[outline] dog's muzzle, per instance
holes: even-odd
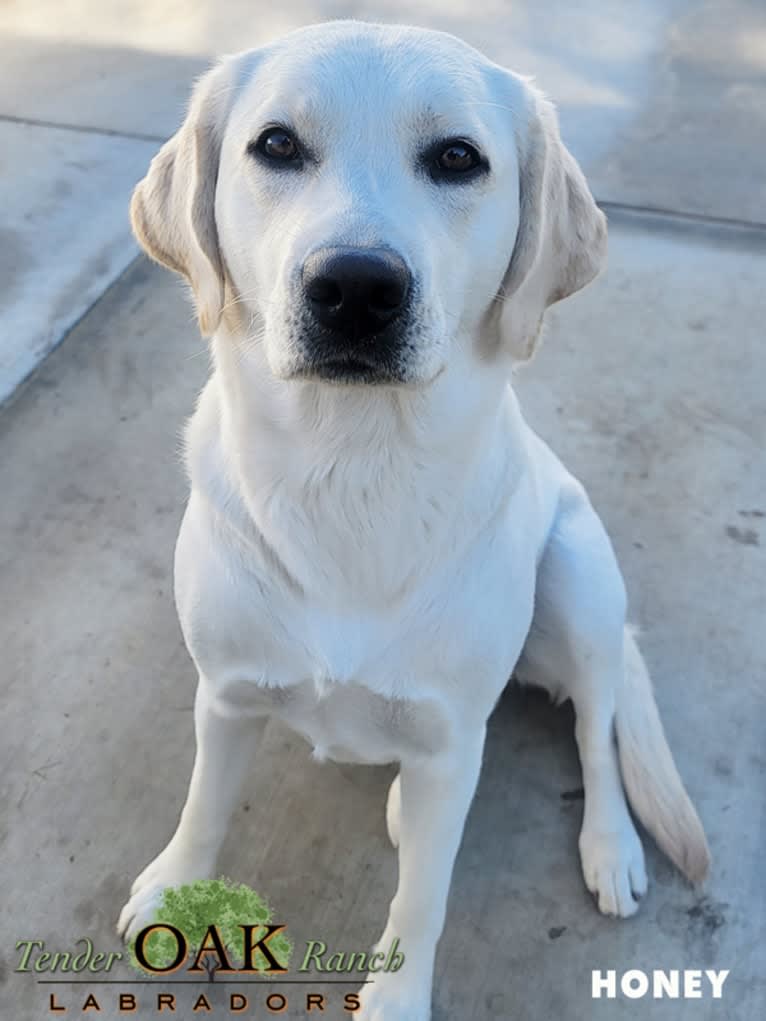
[[[400,373],[402,323],[409,307],[412,288],[412,275],[403,258],[387,248],[338,246],[322,248],[309,255],[304,264],[301,279],[304,301],[311,323],[307,338],[308,373],[327,379],[371,382],[397,379]]]

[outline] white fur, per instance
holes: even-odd
[[[147,923],[164,887],[210,874],[246,772],[258,719],[276,715],[306,737],[318,756],[401,765],[387,805],[388,828],[399,855],[399,883],[382,940],[399,936],[407,965],[365,987],[362,1016],[369,1021],[423,1021],[429,1017],[433,960],[443,923],[452,867],[481,768],[486,721],[512,672],[573,701],[586,791],[580,848],[585,879],[606,914],[631,915],[647,885],[642,850],[627,807],[613,734],[616,719],[622,765],[634,807],[673,859],[697,880],[707,869],[706,840],[667,750],[643,662],[625,623],[625,589],[608,539],[581,486],[525,423],[510,384],[512,362],[531,354],[546,306],[587,284],[604,261],[605,225],[578,168],[559,140],[554,110],[533,87],[447,35],[411,29],[339,22],[300,31],[266,48],[224,60],[198,84],[186,122],[157,158],[132,201],[135,230],[149,254],[187,276],[194,291],[203,331],[212,334],[214,369],[189,426],[186,446],[191,495],[176,549],[176,597],[183,632],[200,676],[195,712],[197,755],[187,801],[177,830],[166,849],[137,879],[118,926],[128,937]],[[401,253],[420,282],[417,341],[402,386],[337,385],[294,377],[301,357],[299,268],[308,253],[321,244],[385,244]],[[416,147],[428,137],[471,136],[490,156],[491,176],[474,185],[440,188],[415,169]],[[320,151],[318,171],[276,175],[249,159],[245,148],[264,123],[287,120]]]

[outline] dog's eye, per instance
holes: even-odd
[[[468,142],[457,139],[441,144],[432,154],[431,173],[436,179],[449,180],[471,176],[472,172],[485,168],[486,164],[476,148]]]
[[[257,140],[248,144],[248,152],[272,163],[285,165],[299,163],[301,159],[301,151],[295,139],[286,129],[279,127],[271,127],[263,132]]]

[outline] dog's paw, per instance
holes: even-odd
[[[360,992],[361,1010],[355,1014],[356,1021],[430,1021],[431,1016],[430,1002],[431,998],[430,987],[426,989],[401,980],[398,975],[379,973],[368,975],[368,982]]]
[[[400,777],[398,774],[393,781],[390,787],[387,800],[386,815],[387,828],[390,840],[394,848],[398,848],[400,828],[401,797],[400,782]]]
[[[631,820],[627,818],[618,830],[606,832],[583,828],[579,843],[582,867],[586,886],[595,897],[600,911],[605,915],[617,917],[629,917],[638,910],[638,901],[647,891],[647,878],[642,845]]]
[[[126,942],[130,942],[140,930],[152,923],[156,910],[160,906],[165,889],[190,883],[198,879],[210,878],[214,862],[193,859],[178,853],[169,846],[141,872],[132,885],[130,898],[121,911],[117,924],[117,932]]]

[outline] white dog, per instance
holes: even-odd
[[[378,1021],[429,1019],[434,954],[443,924],[453,864],[480,773],[487,720],[512,673],[574,703],[586,801],[579,846],[585,881],[606,915],[630,916],[647,886],[643,853],[625,798],[674,863],[694,882],[703,879],[710,861],[704,833],[673,764],[640,653],[627,626],[624,585],[609,540],[582,487],[524,422],[510,383],[514,363],[531,356],[546,307],[588,284],[606,258],[606,225],[575,162],[560,140],[554,109],[534,87],[449,35],[410,28],[341,22],[302,29],[271,45],[223,60],[197,84],[184,125],[162,149],[133,195],[133,227],[146,252],[190,282],[203,333],[212,337],[214,370],[188,427],[186,456],[192,491],[176,549],[176,600],[185,638],[200,675],[195,707],[197,754],[187,801],[171,842],[137,879],[118,926],[129,937],[148,922],[164,888],[210,875],[253,750],[254,721],[273,714],[306,737],[319,757],[401,765],[388,797],[388,829],[399,856],[399,880],[381,945],[398,936],[406,965],[364,987],[361,1017]]]

